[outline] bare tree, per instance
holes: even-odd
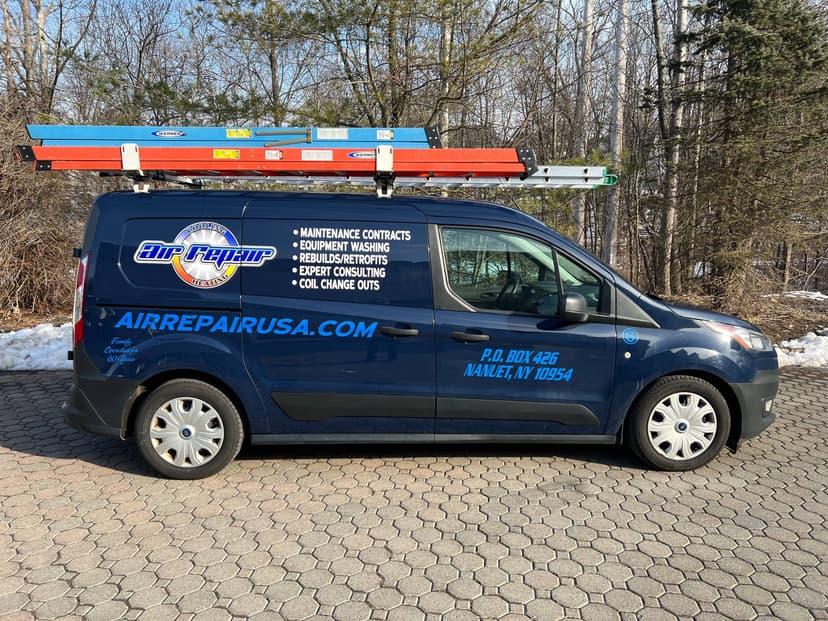
[[[59,81],[78,47],[86,36],[96,8],[96,0],[2,0],[3,54],[6,93],[14,93],[31,113],[36,112],[48,115],[52,112]]]
[[[624,121],[624,103],[626,92],[627,50],[628,0],[618,0],[616,24],[615,55],[616,62],[615,79],[615,88],[613,92],[613,98],[610,135],[610,153],[614,170],[620,171],[622,164]],[[616,187],[608,190],[603,255],[603,259],[609,264],[615,266],[617,257],[618,209],[620,194],[620,188]]]
[[[673,57],[669,68],[666,60],[661,19],[658,0],[651,0],[657,63],[657,104],[660,131],[663,144],[665,169],[664,182],[664,195],[661,224],[660,268],[658,272],[658,283],[665,295],[672,295],[672,282],[674,242],[679,181],[678,176],[682,124],[684,107],[683,93],[687,48],[685,34],[687,19],[687,7],[686,0],[676,0],[676,23],[673,34]],[[666,84],[668,70],[670,74],[670,86]]]
[[[586,157],[589,132],[586,126],[589,108],[589,95],[592,66],[592,51],[594,0],[584,0],[583,20],[581,24],[581,51],[580,78],[578,84],[574,134],[575,138],[575,156],[583,161]],[[574,238],[579,244],[585,245],[586,239],[586,198],[585,194],[578,192],[573,199],[573,223],[575,231]]]

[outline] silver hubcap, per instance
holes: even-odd
[[[224,431],[221,419],[216,410],[208,403],[193,397],[179,397],[168,401],[155,411],[151,421],[150,436],[152,447],[163,460],[180,467],[187,468],[199,466],[209,462],[219,451],[224,441]]]
[[[649,415],[647,429],[650,443],[659,454],[671,460],[683,461],[696,457],[708,449],[716,436],[717,426],[716,412],[710,403],[700,395],[690,392],[678,392],[664,398],[655,406]]]

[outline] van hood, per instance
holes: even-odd
[[[758,327],[748,322],[729,315],[690,305],[675,303],[665,303],[672,312],[677,315],[684,318],[696,320],[716,321],[725,324],[749,329],[757,331],[761,331]]]

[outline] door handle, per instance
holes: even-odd
[[[419,335],[419,330],[415,328],[403,328],[391,326],[380,326],[380,332],[387,336],[398,337],[402,337],[415,336]]]
[[[470,333],[457,331],[451,332],[451,338],[465,342],[485,342],[490,340],[490,336],[486,334],[478,333]]]

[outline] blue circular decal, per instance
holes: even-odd
[[[639,335],[636,329],[632,328],[628,328],[624,330],[622,335],[624,342],[629,345],[635,345],[639,340]]]

